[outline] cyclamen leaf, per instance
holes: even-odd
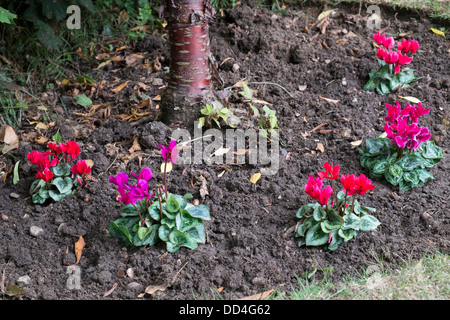
[[[185,209],[186,210],[187,210],[189,214],[193,217],[198,218],[204,220],[209,220],[211,219],[209,209],[209,207],[201,204],[197,206],[195,206],[188,204]]]
[[[353,238],[354,234],[355,234],[355,230],[354,229],[342,230],[344,229],[339,229],[338,231],[338,235],[342,237],[344,241],[345,242],[346,242]]]
[[[326,244],[328,242],[329,236],[328,234],[323,232],[320,226],[320,224],[317,224],[307,231],[305,238],[305,244],[309,246],[318,246]]]
[[[169,235],[169,241],[173,244],[179,246],[183,246],[187,247],[191,249],[196,249],[198,246],[196,241],[190,236],[189,235],[178,230],[173,230]]]
[[[68,192],[72,190],[73,184],[72,179],[68,177],[63,178],[59,177],[58,177],[53,180],[53,185],[55,185],[60,193],[63,194],[67,193]]]
[[[168,234],[173,230],[166,225],[162,225],[159,227],[158,234],[160,239],[165,242],[169,241],[169,239]]]
[[[179,211],[180,208],[177,200],[171,195],[170,194],[166,202],[166,210],[171,213],[175,213]]]
[[[349,213],[351,214],[348,214],[343,217],[345,222],[343,226],[344,228],[349,229],[359,230],[359,228],[360,222],[361,222],[359,217],[353,213]],[[342,237],[344,237],[343,235]]]
[[[326,218],[327,214],[324,208],[320,206],[317,206],[314,210],[313,214],[313,218],[317,221],[321,221]]]
[[[359,229],[361,231],[367,231],[374,230],[381,224],[379,220],[373,216],[368,214],[361,217],[361,221]]]

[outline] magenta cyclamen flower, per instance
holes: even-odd
[[[175,163],[178,155],[178,151],[176,148],[176,144],[177,144],[175,140],[171,140],[171,141],[168,147],[164,146],[159,144],[158,146],[162,149],[161,152],[162,156],[164,161],[169,161],[173,163]]]
[[[402,110],[398,100],[395,106],[388,105],[387,103],[388,113],[385,119],[386,123],[383,128],[385,131],[392,144],[395,143],[401,148],[416,150],[422,142],[429,140],[432,137],[427,128],[419,127],[417,124],[419,116],[429,113],[430,109],[424,109],[421,104],[416,108],[408,103],[403,110]]]
[[[132,172],[131,173],[136,179],[141,180],[149,181],[152,177],[152,172],[150,168],[146,167],[147,168],[143,168],[140,173],[139,176]]]

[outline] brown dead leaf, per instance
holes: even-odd
[[[326,33],[326,29],[330,23],[331,21],[328,16],[325,16],[317,25],[321,32],[321,34],[325,34]]]
[[[128,81],[125,82],[118,86],[113,89],[110,89],[115,92],[120,92],[128,83]]]
[[[166,291],[164,290],[168,287],[164,284],[162,284],[158,285],[148,286],[145,290],[145,292],[137,296],[140,298],[144,297],[146,293],[147,294],[152,295],[156,293],[158,291]]]
[[[275,289],[271,289],[271,290],[266,291],[259,294],[257,294],[240,299],[241,300],[262,300],[267,298],[274,290]]]
[[[325,152],[323,144],[319,142],[318,144],[317,142],[317,145],[316,150],[322,152],[323,154],[324,150]]]
[[[147,100],[144,100],[137,105],[136,108],[140,109],[146,107],[150,105],[151,101],[150,99],[145,99]]]
[[[6,144],[7,145],[2,148],[3,155],[4,154],[10,151],[10,150],[17,149],[19,145],[19,139],[17,135],[12,127],[8,125],[7,125],[0,127],[0,142],[2,142]]]
[[[129,153],[131,154],[135,152],[136,151],[140,151],[141,149],[140,144],[139,146],[138,138],[136,137],[134,137],[133,143],[131,148],[129,149]]]
[[[319,133],[322,134],[327,134],[333,132],[333,130],[319,130]]]
[[[85,242],[82,236],[80,234],[79,239],[75,244],[75,253],[77,260],[76,259],[76,264],[78,264],[80,259],[82,255],[83,248],[85,247]]]
[[[41,136],[33,141],[36,143],[39,144],[45,144],[47,143],[49,139],[43,136]]]

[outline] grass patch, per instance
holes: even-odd
[[[394,10],[400,9],[413,10],[420,11],[426,13],[429,17],[434,18],[440,18],[446,20],[450,20],[450,1],[446,0],[361,0],[349,0],[331,1],[320,1],[322,2],[326,2],[330,4],[337,5],[340,3],[362,3],[365,5],[378,5],[390,7]]]
[[[368,268],[361,274],[351,277],[347,277],[340,282],[334,283],[328,280],[326,272],[324,278],[320,281],[305,278],[298,278],[298,288],[293,288],[292,294],[288,295],[278,292],[272,296],[273,299],[280,300],[446,300],[450,299],[450,256],[446,254],[437,253],[432,256],[430,255],[424,256],[419,262],[410,260],[402,262],[396,270],[386,268],[381,262]]]

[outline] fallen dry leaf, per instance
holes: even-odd
[[[135,152],[136,151],[140,151],[141,149],[140,145],[139,144],[138,139],[136,136],[133,141],[132,147],[129,149],[129,153],[131,154]]]
[[[125,82],[118,86],[113,89],[111,90],[115,92],[120,92],[128,83],[128,81]]]
[[[137,296],[140,298],[144,297],[145,294],[153,295],[154,294],[158,291],[166,291],[164,290],[168,287],[164,284],[162,284],[158,285],[148,286],[145,290],[145,292]]]
[[[19,139],[17,135],[12,127],[8,125],[6,125],[0,128],[0,142],[4,142],[7,146],[2,147],[2,151],[4,154],[10,151],[10,150],[17,149],[19,145]]]
[[[260,179],[261,175],[262,174],[258,172],[258,173],[253,174],[250,179],[250,180],[253,184],[257,184],[255,183]]]
[[[324,150],[325,152],[323,144],[319,142],[318,144],[317,142],[317,145],[316,150],[322,152],[323,154]]]
[[[79,239],[75,244],[75,253],[77,260],[76,259],[76,264],[78,264],[80,259],[82,255],[83,248],[85,247],[85,242],[82,236],[80,234]]]
[[[171,170],[172,172],[172,163],[170,162],[167,163],[166,173],[170,172]],[[163,173],[165,169],[166,165],[165,161],[164,163],[161,164],[161,172]]]

